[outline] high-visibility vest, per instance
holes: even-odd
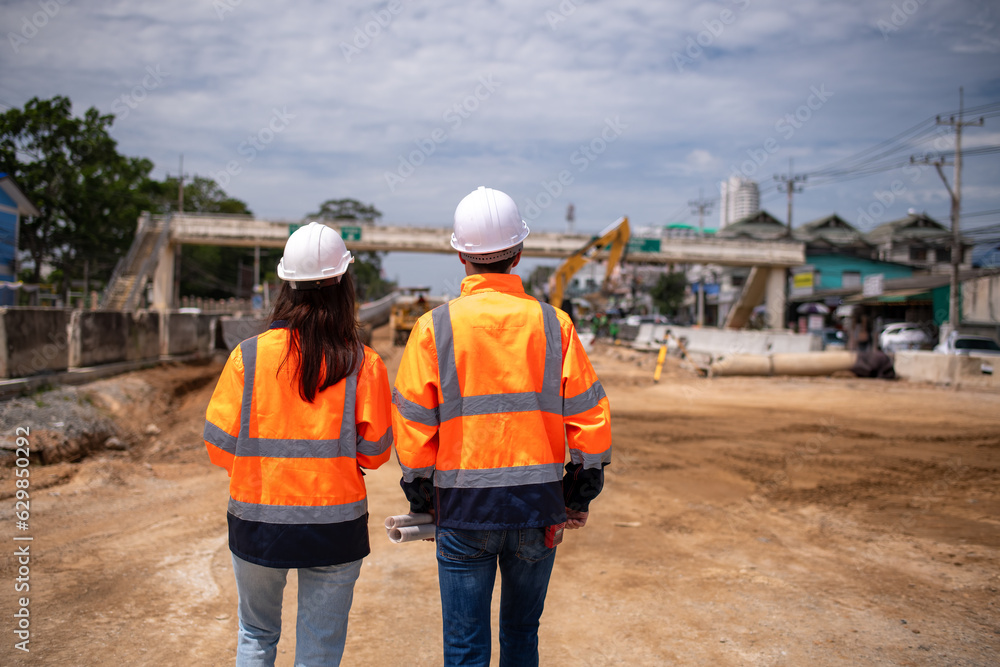
[[[231,551],[245,560],[274,567],[315,567],[354,561],[368,554],[367,499],[361,468],[377,468],[387,461],[392,440],[389,386],[385,366],[375,352],[366,346],[360,368],[316,395],[311,405],[299,396],[298,361],[292,356],[281,368],[290,331],[278,327],[241,343],[229,357],[207,410],[204,438],[211,460],[227,470],[231,478],[228,512]]]
[[[562,478],[567,442],[572,463],[599,469],[611,459],[610,409],[607,398],[567,314],[524,294],[518,275],[484,274],[464,279],[461,296],[421,317],[411,334],[398,371],[393,396],[394,433],[404,484],[434,476],[436,518],[440,526],[473,529],[539,527],[565,520]]]

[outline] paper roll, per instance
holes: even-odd
[[[409,514],[390,516],[385,519],[385,527],[388,531],[394,528],[399,528],[433,523],[433,516],[428,513],[417,513],[415,514]]]
[[[436,525],[429,523],[422,523],[424,524],[398,527],[387,529],[387,535],[392,542],[397,543],[422,540],[435,537]]]

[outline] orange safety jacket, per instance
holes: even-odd
[[[268,331],[242,342],[230,355],[207,410],[204,438],[211,461],[227,470],[231,478],[228,514],[230,549],[243,560],[271,567],[316,567],[355,561],[369,554],[367,498],[361,467],[376,469],[388,460],[392,437],[389,385],[385,365],[374,351],[366,346],[360,368],[316,395],[312,404],[299,395],[298,362],[292,355],[279,370],[291,332],[278,321]]]
[[[608,400],[568,315],[525,294],[519,275],[481,274],[463,279],[461,296],[423,315],[414,327],[401,360],[393,395],[393,421],[397,452],[403,474],[402,485],[414,511],[435,508],[438,526],[472,529],[541,527],[565,521],[565,507],[584,511],[603,485],[603,466],[611,462],[610,410]],[[567,442],[571,459],[563,476]]]

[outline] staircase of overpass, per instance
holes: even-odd
[[[157,266],[160,253],[169,243],[169,233],[173,216],[151,218],[147,213],[140,219],[135,238],[126,256],[118,261],[106,288],[101,301],[102,308],[112,310],[135,310],[146,284]]]
[[[233,215],[179,214],[168,216],[150,216],[144,213],[131,249],[110,283],[106,295],[106,307],[133,309],[146,282],[152,277],[154,308],[170,308],[175,301],[173,293],[174,251],[178,245],[185,244],[283,248],[289,235],[301,222],[273,221]],[[805,260],[804,243],[791,240],[760,241],[738,238],[690,237],[639,240],[627,254],[627,262],[653,264],[708,264],[754,267],[761,273],[772,271],[783,274],[786,268],[803,264]],[[355,220],[327,221],[329,226],[338,230],[351,251],[454,253],[450,245],[452,229],[416,226],[361,224]],[[591,239],[591,235],[533,231],[525,241],[523,254],[527,257],[567,258]]]

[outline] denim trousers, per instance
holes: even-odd
[[[491,653],[491,603],[498,564],[501,576],[500,623],[500,666],[538,666],[538,629],[556,550],[544,545],[544,528],[505,530],[464,530],[438,527],[436,533],[438,569],[442,606],[445,665],[489,665]]]
[[[362,559],[348,563],[322,567],[298,568],[298,608],[296,630],[295,666],[339,665],[344,651],[349,613],[352,604],[354,584],[359,577]],[[274,666],[281,629],[282,594],[285,586],[288,569],[267,567],[245,561],[233,554],[232,559],[237,586],[239,627],[236,663],[237,667]]]

